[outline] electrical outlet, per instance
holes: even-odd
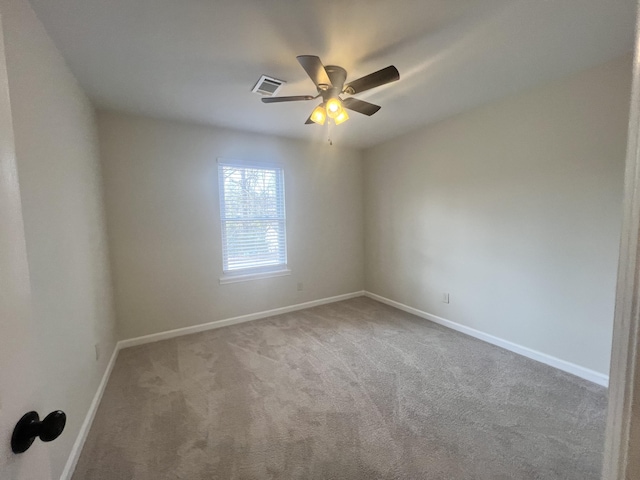
[[[450,298],[449,293],[443,293],[443,295],[442,299],[443,303],[448,304],[450,303]]]
[[[303,284],[302,282],[298,282],[297,285],[297,291],[303,291]]]
[[[99,344],[95,344],[95,360],[98,361],[100,357],[100,349]]]

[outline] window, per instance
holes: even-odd
[[[282,167],[248,164],[240,162],[218,160],[218,173],[222,229],[223,277],[221,283],[237,281],[239,275],[244,279],[288,273],[287,266],[285,220],[284,177]]]

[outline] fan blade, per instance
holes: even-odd
[[[261,99],[263,103],[276,103],[294,101],[301,101],[312,100],[316,97],[309,95],[301,95],[299,96],[273,97],[266,97]]]
[[[316,123],[311,120],[311,116],[306,120],[305,124],[308,125],[313,124]]]
[[[351,97],[346,99],[342,101],[344,107],[351,110],[358,112],[365,115],[370,116],[376,113],[381,107],[377,105]]]
[[[360,78],[344,86],[343,92],[351,95],[358,93],[395,81],[399,80],[400,76],[398,71],[395,66],[389,66],[385,68]]]
[[[310,55],[302,55],[296,57],[300,64],[317,87],[325,87],[324,89],[332,87],[331,81],[319,57]]]

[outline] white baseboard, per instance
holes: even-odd
[[[92,424],[110,376],[116,361],[120,348],[119,341],[114,348],[112,355],[108,363],[97,390],[91,403],[88,411],[71,451],[60,478],[60,480],[70,480],[72,476],[76,466]]]
[[[358,297],[365,295],[364,290],[352,293],[335,296],[279,308],[220,320],[198,325],[176,329],[129,339],[119,342],[120,348],[126,348],[195,333],[251,321],[277,315],[299,310]]]
[[[578,365],[520,345],[440,317],[428,313],[370,292],[365,291],[365,296],[441,325],[497,346],[545,364],[608,388],[609,376]]]

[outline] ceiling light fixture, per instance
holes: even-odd
[[[344,111],[340,99],[336,97],[331,97],[326,103],[326,107],[327,115],[331,118],[335,119],[341,111]]]
[[[325,103],[321,104],[315,108],[310,117],[311,121],[318,124],[323,125],[328,117],[333,120],[336,125],[343,123],[349,119],[349,116],[343,106],[339,97],[331,97]]]
[[[343,123],[349,119],[349,115],[347,113],[345,109],[342,109],[334,119],[334,121],[336,125],[341,125],[339,124]]]
[[[323,126],[326,120],[326,112],[324,107],[324,103],[316,107],[312,113],[310,118],[314,122]]]

